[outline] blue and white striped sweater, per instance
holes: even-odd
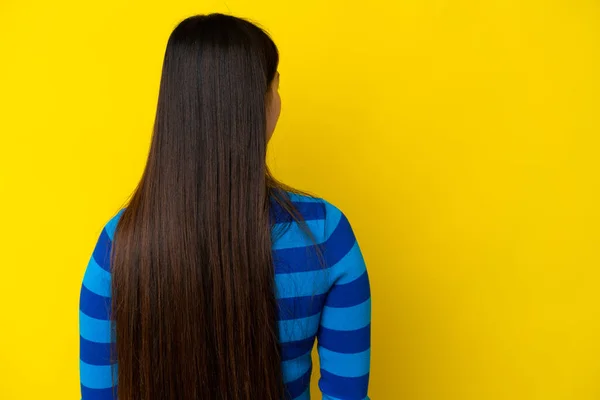
[[[290,400],[308,400],[312,367],[311,352],[317,338],[321,375],[319,384],[324,400],[367,400],[370,363],[370,333],[371,305],[369,281],[364,261],[349,222],[339,209],[323,200],[292,194],[292,200],[311,231],[321,250],[322,258],[318,256],[311,241],[288,215],[273,205],[274,231],[282,233],[273,237],[273,253],[275,268],[276,295],[279,308],[278,318],[282,357],[282,368],[284,380]],[[80,300],[80,376],[82,400],[115,400],[112,374],[116,369],[111,365],[110,354],[112,336],[110,318],[111,281],[109,255],[113,237],[121,213],[118,213],[103,229],[84,276]]]

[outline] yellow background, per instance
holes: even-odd
[[[44,1],[0,0],[0,172],[2,221],[0,228],[0,399],[78,399],[78,350],[77,305],[82,274],[100,229],[133,190],[144,164],[155,108],[160,68],[167,37],[176,22],[192,13],[221,11],[252,18],[267,27],[280,47],[283,114],[270,151],[270,162],[280,179],[325,197],[343,209],[352,221],[370,269],[374,303],[371,396],[375,399],[439,400],[460,399],[586,400],[600,398],[600,28],[600,4],[595,0],[371,0],[366,2],[307,0],[300,2],[265,0],[189,1]]]

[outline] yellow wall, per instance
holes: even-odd
[[[165,39],[177,21],[193,12],[228,11],[258,20],[271,31],[281,50],[281,90],[284,110],[270,156],[275,172],[285,181],[323,196],[342,207],[354,225],[370,269],[374,299],[372,393],[374,399],[441,400],[460,399],[586,400],[600,398],[600,77],[600,4],[595,0],[537,0],[301,1],[235,0],[219,1],[41,1],[1,0],[0,5],[0,175],[2,222],[0,228],[0,399],[78,399],[78,350],[77,307],[80,279],[100,229],[133,188],[141,172],[152,124]]]

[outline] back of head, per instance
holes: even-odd
[[[278,55],[274,43],[261,29],[246,21],[229,16],[215,14],[188,18],[172,32],[165,54],[155,126],[150,152],[144,174],[118,225],[113,248],[113,301],[118,369],[118,398],[125,400],[220,400],[281,400],[284,396],[278,342],[269,216],[269,193],[272,183],[265,165],[266,143],[266,96],[277,71]]]

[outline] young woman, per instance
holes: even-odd
[[[82,400],[261,400],[310,399],[311,352],[316,338],[321,368],[319,386],[325,399],[367,399],[370,353],[370,292],[367,272],[356,240],[346,217],[328,202],[297,193],[272,179],[265,164],[266,146],[280,114],[278,50],[268,35],[250,22],[226,15],[194,16],[182,22],[171,35],[166,50],[152,144],[143,176],[127,207],[105,225],[85,273],[80,300],[80,377]]]

